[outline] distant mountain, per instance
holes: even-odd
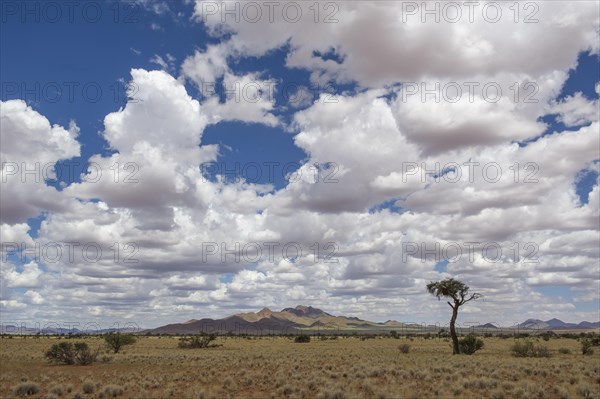
[[[201,331],[209,333],[214,332],[222,334],[226,333],[256,335],[312,333],[319,333],[336,332],[350,334],[355,332],[366,333],[388,333],[392,331],[399,333],[436,333],[441,326],[431,325],[426,326],[389,320],[383,323],[368,321],[356,317],[336,316],[314,307],[299,305],[294,308],[285,308],[280,311],[273,311],[266,307],[257,312],[240,313],[220,319],[203,318],[199,319],[193,319],[180,323],[170,324],[156,328],[142,331],[134,329],[107,329],[82,331],[76,328],[47,327],[43,328],[27,328],[20,326],[5,324],[0,324],[0,333],[9,334],[25,334],[29,335],[44,334],[52,335],[61,334],[101,334],[118,331],[133,333],[166,334],[194,334]],[[506,327],[511,330],[517,329],[542,331],[559,330],[577,330],[600,329],[600,322],[592,322],[584,321],[577,324],[564,322],[558,319],[554,318],[546,321],[538,319],[529,319],[515,326]],[[477,330],[504,329],[491,323],[474,326]]]
[[[71,328],[51,327],[49,326],[40,328],[38,327],[28,327],[12,325],[7,324],[7,325],[2,324],[0,327],[0,333],[12,335],[14,334],[21,335],[73,335],[88,334],[86,335],[104,334],[113,332],[136,333],[140,331],[140,329],[132,328],[119,328],[97,329],[90,328],[83,330],[76,328]]]
[[[475,328],[488,329],[498,329],[498,327],[491,323],[487,323],[485,324],[476,326]]]
[[[600,322],[595,322],[595,323],[584,321],[578,324],[583,328],[600,328]]]
[[[523,329],[546,330],[574,329],[587,329],[600,328],[600,322],[593,323],[585,321],[578,324],[574,323],[567,323],[555,318],[545,321],[537,319],[529,319],[518,325],[517,327]]]
[[[294,308],[285,308],[280,311],[273,311],[266,307],[255,313],[251,312],[237,314],[220,319],[213,319],[207,318],[198,320],[194,319],[184,323],[171,324],[145,331],[143,333],[158,334],[192,334],[201,331],[205,332],[232,333],[237,335],[242,334],[284,334],[289,333],[296,334],[303,331],[344,331],[348,332],[355,331],[389,331],[403,327],[405,324],[391,320],[384,323],[380,323],[363,320],[355,317],[335,316],[320,309],[309,306],[298,305]]]
[[[311,318],[323,316],[333,316],[319,309],[314,308],[310,306],[306,307],[306,306],[299,305],[295,308],[286,308],[281,311],[286,312],[292,313],[299,317],[311,317]]]
[[[577,326],[577,324],[570,323],[566,323],[558,319],[554,318],[547,321],[546,322],[547,325],[551,328],[573,328]]]
[[[231,333],[236,335],[245,334],[253,335],[284,334],[297,334],[303,332],[311,333],[333,331],[344,333],[361,332],[377,332],[384,333],[392,331],[417,333],[434,332],[440,327],[431,325],[427,327],[390,320],[383,323],[373,322],[354,317],[342,316],[335,316],[320,309],[309,306],[299,305],[293,308],[289,307],[276,312],[266,307],[257,312],[240,313],[220,319],[203,318],[198,320],[193,319],[183,323],[175,323],[144,331],[141,333],[158,334],[192,334],[200,332],[214,332],[222,334]],[[583,322],[578,324],[564,322],[558,319],[544,321],[537,319],[529,319],[513,328],[539,330],[581,329],[600,328],[600,323]],[[481,330],[501,329],[492,323],[487,323],[474,327]]]

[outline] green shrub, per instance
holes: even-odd
[[[19,396],[28,396],[37,394],[40,390],[40,388],[38,384],[29,382],[25,382],[17,386],[13,389],[14,393]]]
[[[134,344],[136,341],[136,337],[132,335],[128,334],[122,334],[119,332],[115,333],[109,333],[104,336],[105,341],[108,346],[112,349],[114,353],[118,353],[123,346],[130,345]]]
[[[115,397],[119,396],[123,394],[123,389],[118,386],[110,385],[105,387],[104,391],[104,395],[108,397]]]
[[[546,346],[540,345],[535,346],[533,342],[529,341],[524,341],[522,342],[516,342],[511,349],[514,356],[519,357],[550,357],[551,355],[550,350]]]
[[[99,349],[95,352],[91,352],[88,346],[85,342],[77,342],[74,344],[75,354],[75,360],[77,364],[82,365],[87,365],[95,362],[98,355]]]
[[[85,381],[82,385],[82,391],[87,394],[90,394],[94,392],[95,388],[94,384],[90,381]]]
[[[305,334],[300,334],[294,338],[294,342],[297,343],[306,343],[310,342],[310,336]]]
[[[459,340],[459,345],[460,353],[463,354],[472,355],[477,351],[483,348],[484,342],[472,334],[470,334],[465,337]]]
[[[54,363],[70,365],[74,364],[85,365],[93,363],[97,358],[99,350],[93,353],[85,342],[78,342],[74,343],[68,342],[62,342],[53,345],[45,354],[45,358]]]
[[[180,338],[178,346],[185,349],[206,348],[210,346],[209,344],[217,338],[215,334],[207,334],[202,332],[196,335],[189,337],[184,337]]]
[[[75,358],[73,344],[68,342],[62,342],[53,345],[45,354],[45,357],[52,362],[56,363],[67,364],[67,365],[74,364]]]
[[[59,385],[54,385],[56,386],[52,386],[49,390],[49,393],[53,394],[57,396],[62,396],[64,393],[64,389]]]
[[[568,348],[566,348],[562,347],[558,349],[558,352],[561,354],[570,354],[571,352],[572,351]]]
[[[581,350],[583,355],[592,355],[593,353],[593,348],[592,350],[593,343],[594,342],[589,339],[585,338],[581,340]]]
[[[408,344],[403,344],[399,346],[399,348],[400,352],[405,354],[410,352],[410,345]]]

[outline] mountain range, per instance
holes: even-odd
[[[273,311],[266,307],[257,312],[240,313],[220,319],[203,318],[198,320],[194,319],[183,323],[175,323],[144,331],[143,333],[154,334],[191,334],[200,332],[211,332],[241,334],[255,334],[264,335],[324,331],[337,331],[341,333],[364,332],[384,332],[395,331],[403,333],[436,332],[438,327],[389,320],[383,323],[364,320],[355,317],[341,316],[335,316],[320,309],[309,306],[298,305],[294,308],[285,308],[280,311]],[[589,329],[600,328],[600,323],[582,322],[578,324],[563,322],[557,319],[545,321],[534,319],[529,319],[516,326],[509,327],[509,329],[555,330],[564,329]],[[475,327],[481,329],[500,329],[496,326],[489,323]]]
[[[526,329],[545,330],[575,329],[589,329],[600,328],[600,322],[590,322],[584,321],[577,324],[575,323],[567,323],[555,318],[548,320],[544,321],[537,319],[529,319],[522,323],[517,326],[520,328]]]
[[[247,334],[252,335],[289,334],[327,332],[336,332],[344,334],[361,333],[387,333],[395,331],[401,334],[416,333],[437,333],[440,327],[446,328],[446,326],[423,325],[412,323],[406,323],[390,320],[382,323],[363,320],[357,317],[341,316],[335,316],[320,309],[309,306],[298,305],[294,308],[285,308],[280,311],[273,311],[266,307],[257,312],[240,313],[220,319],[203,318],[198,320],[194,319],[181,323],[175,323],[148,330],[130,329],[108,329],[83,331],[76,328],[61,328],[53,326],[25,328],[7,324],[0,324],[0,332],[6,334],[24,334],[28,335],[43,334],[101,334],[115,331],[141,333],[154,335],[159,334],[194,334],[200,332],[213,332],[222,334],[231,333],[237,335]],[[489,332],[493,330],[535,330],[539,331],[558,330],[587,330],[600,328],[600,322],[592,322],[568,323],[555,318],[545,321],[538,319],[529,319],[520,324],[507,327],[499,327],[491,323],[483,324],[473,327],[479,330]]]
[[[74,327],[69,328],[55,327],[56,323],[52,323],[52,326],[36,327],[28,327],[10,324],[0,324],[0,333],[10,335],[65,335],[88,335],[105,334],[114,332],[129,333],[136,333],[141,330],[138,328],[112,328],[100,329],[94,328],[94,325],[90,325],[89,328],[81,329]]]
[[[353,317],[341,316],[335,316],[314,307],[300,305],[293,308],[285,308],[280,311],[273,311],[266,307],[255,313],[251,312],[235,314],[221,319],[204,318],[199,320],[194,319],[183,323],[171,324],[145,331],[145,333],[156,334],[185,334],[196,333],[200,331],[225,333],[229,332],[237,334],[284,334],[288,333],[295,334],[305,331],[331,330],[342,331],[388,331],[406,328],[423,328],[418,325],[401,323],[396,321],[390,320],[384,323],[372,322]]]

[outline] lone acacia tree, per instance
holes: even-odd
[[[114,353],[118,353],[123,346],[130,345],[134,344],[136,342],[136,338],[132,335],[126,334],[121,334],[120,332],[112,333],[112,332],[105,335],[104,339],[107,344],[114,352]]]
[[[452,309],[452,316],[450,322],[450,332],[453,343],[453,354],[459,354],[460,352],[459,343],[455,327],[459,307],[472,300],[480,298],[482,295],[478,293],[469,294],[469,286],[458,280],[451,278],[449,278],[438,282],[430,282],[427,286],[427,291],[438,298],[439,301],[443,297],[452,299],[453,303],[446,301]]]

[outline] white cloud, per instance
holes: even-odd
[[[279,124],[277,117],[272,114],[275,103],[275,82],[260,78],[260,73],[250,73],[240,76],[231,72],[227,62],[227,58],[231,49],[226,45],[211,45],[203,52],[196,51],[193,56],[186,58],[182,65],[182,76],[194,83],[205,98],[204,104],[206,114],[211,116],[210,120],[212,124],[231,120],[252,123],[260,123],[270,126]],[[221,102],[220,93],[225,97],[225,101]]]
[[[187,94],[185,88],[170,75],[163,71],[148,71],[141,69],[131,69],[132,82],[135,87],[134,99],[128,102],[126,107],[105,117],[105,131],[104,136],[112,147],[122,152],[132,153],[137,152],[135,146],[145,142],[164,151],[174,154],[173,149],[189,148],[189,157],[195,157],[200,150],[196,148],[199,144],[202,131],[206,124],[206,117],[201,112],[199,103]],[[183,155],[177,154],[178,158]]]
[[[33,288],[40,287],[42,283],[41,277],[43,273],[38,264],[33,261],[23,265],[21,272],[17,271],[16,267],[8,263],[2,263],[2,271],[4,282],[3,287],[5,283],[7,288]]]
[[[7,314],[41,319],[65,316],[85,308],[98,319],[134,319],[152,325],[269,306],[274,308],[306,303],[332,312],[379,319],[446,320],[447,309],[424,291],[426,282],[452,275],[464,280],[487,297],[469,307],[462,320],[507,323],[531,316],[596,318],[595,313],[578,311],[575,302],[597,299],[598,182],[582,205],[575,186],[583,171],[597,167],[599,145],[597,103],[578,94],[556,101],[580,50],[597,50],[597,4],[540,3],[539,24],[525,24],[506,19],[494,26],[488,22],[424,24],[414,18],[402,24],[402,3],[342,2],[334,24],[315,24],[310,17],[296,24],[279,21],[271,24],[222,24],[212,15],[206,25],[215,37],[226,33],[224,41],[196,51],[182,62],[179,80],[168,73],[175,61],[169,53],[152,59],[166,71],[131,70],[134,99],[105,117],[103,136],[115,153],[109,156],[94,155],[89,159],[100,171],[58,192],[44,184],[7,186],[11,196],[7,206],[3,196],[2,239],[36,243],[64,242],[95,243],[103,255],[93,262],[77,249],[73,258],[54,263],[2,264],[2,308]],[[217,158],[218,148],[202,144],[203,131],[210,124],[231,120],[280,126],[266,71],[237,73],[233,62],[247,56],[261,56],[288,44],[287,66],[306,69],[315,81],[359,82],[357,91],[323,96],[293,116],[294,143],[306,153],[307,161],[283,191],[243,182],[205,181],[198,165]],[[54,126],[22,102],[2,103],[2,159],[55,161],[78,155],[77,128]],[[403,101],[400,83],[428,83],[498,83],[505,95],[497,102],[486,101],[481,94],[455,102],[422,100],[418,94]],[[222,100],[205,85],[222,80],[226,86],[256,84],[261,96],[256,102],[245,98]],[[465,256],[449,264],[443,274],[434,270],[446,244],[456,244],[465,251],[469,242],[480,242],[472,261]],[[513,142],[536,138],[547,129],[538,119],[553,112],[574,131],[552,132],[523,146]],[[537,288],[565,284],[578,294],[573,300],[539,294]],[[264,255],[252,261],[235,259],[236,245],[257,244]],[[485,243],[498,243],[504,252],[495,262],[480,253]],[[35,241],[24,220],[47,211]],[[460,170],[435,178],[430,172],[438,165],[457,165]],[[225,256],[205,257],[208,243],[230,250]],[[535,102],[524,102],[526,82],[535,83]],[[303,252],[292,260],[280,250],[287,243]],[[482,172],[486,164],[501,168],[497,181]],[[194,82],[203,96],[194,100],[183,83]],[[537,264],[516,259],[515,249],[523,259],[534,247]],[[265,242],[280,243],[272,258],[268,259]],[[393,202],[402,212],[376,209],[383,203]],[[132,248],[126,244],[134,244],[133,263],[122,262]],[[516,100],[511,89],[516,82],[523,90]],[[465,164],[476,161],[481,166],[472,172]],[[115,242],[122,256],[115,261]],[[338,55],[325,60],[319,54]]]
[[[275,83],[268,81],[259,79],[257,74],[249,74],[242,76],[237,76],[226,72],[223,82],[228,91],[228,95],[224,103],[220,102],[218,97],[214,96],[204,102],[203,105],[206,113],[211,116],[211,123],[217,123],[223,121],[235,120],[250,123],[260,123],[269,126],[275,126],[279,124],[278,119],[271,113],[274,109],[275,97]]]
[[[563,101],[553,103],[550,112],[559,114],[557,120],[563,123],[568,127],[579,126],[598,121],[598,114],[599,104],[598,100],[590,101],[583,96],[581,92],[577,92],[575,95],[566,97]]]
[[[203,52],[196,50],[193,56],[186,58],[181,66],[183,75],[187,78],[192,80],[202,91],[209,85],[214,85],[218,78],[222,77],[229,69],[227,62],[228,50],[227,46],[217,45],[211,45]]]
[[[459,79],[481,73],[493,75],[499,72],[519,72],[538,76],[556,68],[565,70],[572,65],[578,53],[590,49],[597,51],[597,6],[593,1],[581,2],[576,5],[565,2],[543,2],[533,17],[537,23],[525,23],[526,12],[522,9],[516,23],[514,13],[507,3],[501,5],[502,18],[496,22],[484,15],[485,2],[479,3],[471,23],[467,6],[461,7],[462,17],[453,24],[453,15],[440,12],[440,22],[436,23],[432,14],[422,23],[424,8],[420,5],[414,15],[406,8],[415,2],[343,2],[321,11],[316,24],[314,12],[308,3],[302,5],[302,17],[298,22],[290,23],[291,11],[285,13],[282,7],[275,9],[271,23],[269,11],[264,9],[260,22],[245,17],[242,9],[237,22],[232,16],[225,17],[221,10],[242,6],[233,1],[220,3],[216,10],[207,8],[205,2],[196,0],[195,17],[204,22],[215,36],[230,34],[231,51],[257,56],[289,43],[292,50],[288,58],[288,66],[318,70],[332,77],[355,80],[366,86],[377,86],[387,83],[419,80],[426,76],[440,76]],[[319,57],[313,52],[328,53],[333,48],[344,60],[342,64]],[[332,23],[325,23],[325,17],[332,14]]]
[[[55,165],[57,161],[79,156],[80,146],[77,140],[79,129],[73,121],[67,130],[59,125],[50,125],[48,119],[34,110],[21,100],[11,100],[0,103],[1,122],[0,127],[2,133],[0,143],[0,162],[2,166],[0,173],[1,180],[0,205],[1,222],[11,224],[21,223],[45,210],[59,212],[68,207],[68,201],[53,188],[46,185],[45,179],[53,180],[59,177],[55,172]]]

